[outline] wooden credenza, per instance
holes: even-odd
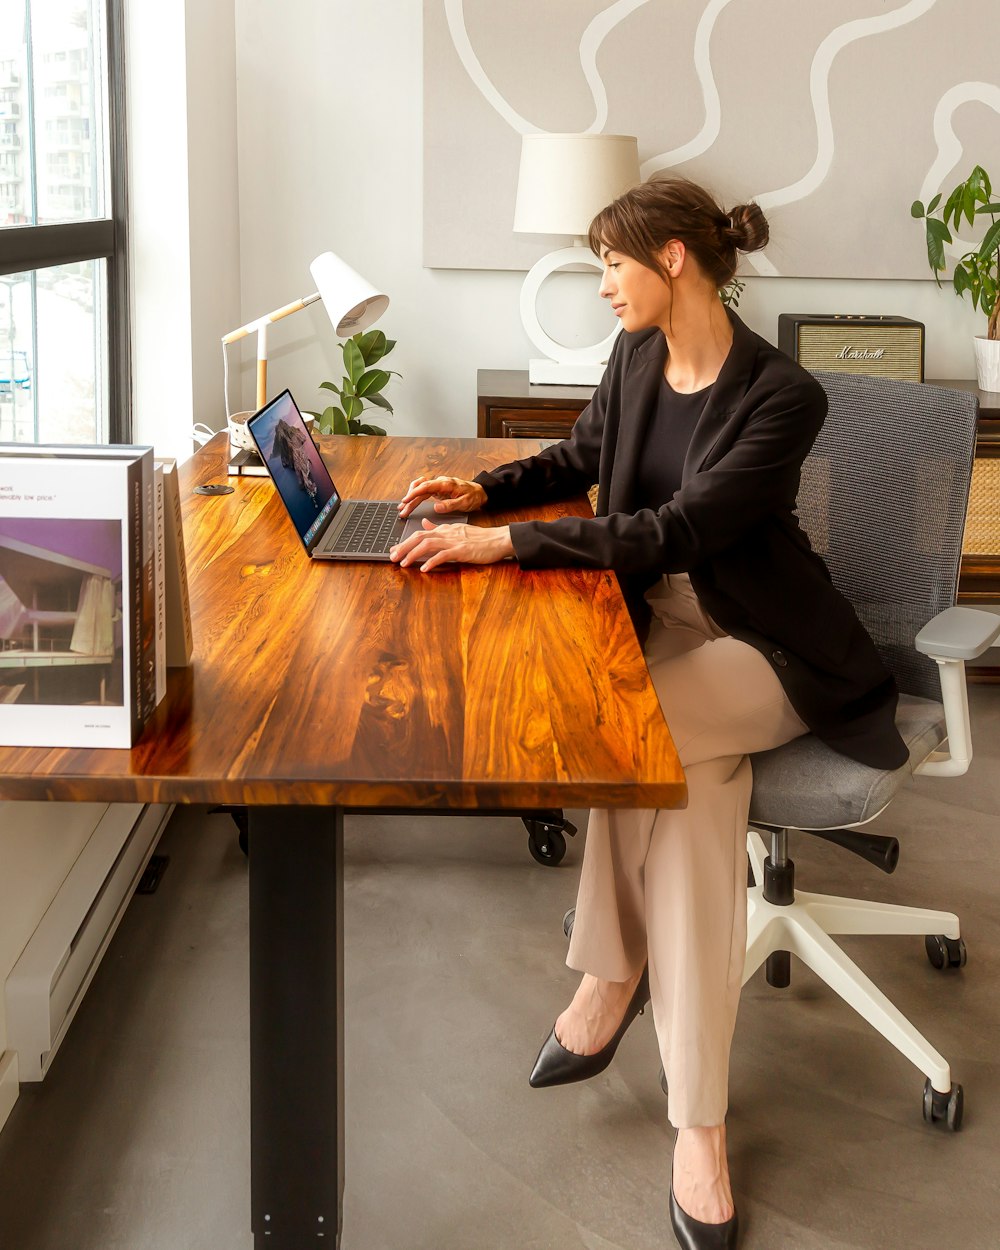
[[[579,414],[589,403],[595,388],[584,386],[531,385],[526,371],[504,370],[479,370],[477,375],[478,391],[478,437],[503,437],[562,438],[566,436]]]
[[[981,391],[973,380],[929,380],[930,384],[973,391],[979,395],[980,407],[974,471],[962,561],[958,601],[966,606],[1000,604],[1000,393]],[[478,437],[565,438],[580,412],[590,403],[594,387],[529,385],[527,371],[499,370],[478,371]],[[969,671],[980,678],[1000,680],[1000,667],[979,666]]]

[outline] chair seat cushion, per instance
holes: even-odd
[[[896,770],[884,771],[860,763],[838,753],[810,733],[776,749],[752,755],[753,784],[749,821],[789,828],[826,830],[869,820],[885,806],[917,766],[946,738],[944,707],[937,701],[901,694],[896,715],[896,725],[909,751],[909,762]]]

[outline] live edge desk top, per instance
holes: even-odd
[[[194,667],[170,672],[167,697],[134,750],[0,748],[0,798],[295,805],[450,807],[679,806],[686,800],[683,775],[613,573],[581,570],[522,571],[511,563],[425,574],[387,565],[309,562],[268,479],[232,478],[235,494],[211,497],[192,494],[194,485],[224,478],[228,441],[220,435],[179,469],[195,644]],[[537,449],[531,440],[328,437],[317,440],[345,497],[395,498],[418,473],[437,471],[466,476]],[[530,514],[545,518],[590,512],[583,499]],[[485,524],[503,523],[519,514],[482,517]]]

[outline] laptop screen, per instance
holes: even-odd
[[[248,421],[247,425],[300,537],[307,549],[339,502],[339,495],[289,391],[285,390]]]

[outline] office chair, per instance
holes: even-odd
[[[960,968],[967,961],[957,916],[950,913],[797,891],[787,840],[791,830],[814,834],[856,853],[889,873],[896,868],[898,840],[858,830],[880,814],[910,775],[955,777],[967,771],[972,752],[964,663],[982,654],[1000,633],[1000,616],[954,606],[973,459],[978,402],[971,393],[875,378],[830,373],[816,375],[829,396],[829,416],[803,470],[797,511],[813,546],[825,559],[835,584],[854,606],[901,690],[896,723],[909,749],[909,762],[893,772],[871,768],[840,755],[810,734],[752,758],[753,780],[747,849],[754,883],[748,890],[748,937],[743,983],[764,963],[769,984],[782,988],[790,983],[790,953],[795,954],[925,1074],[923,1118],[959,1130],[963,1111],[963,1087],[952,1083],[949,1065],[831,938],[831,934],[924,934],[927,953],[936,969]]]

